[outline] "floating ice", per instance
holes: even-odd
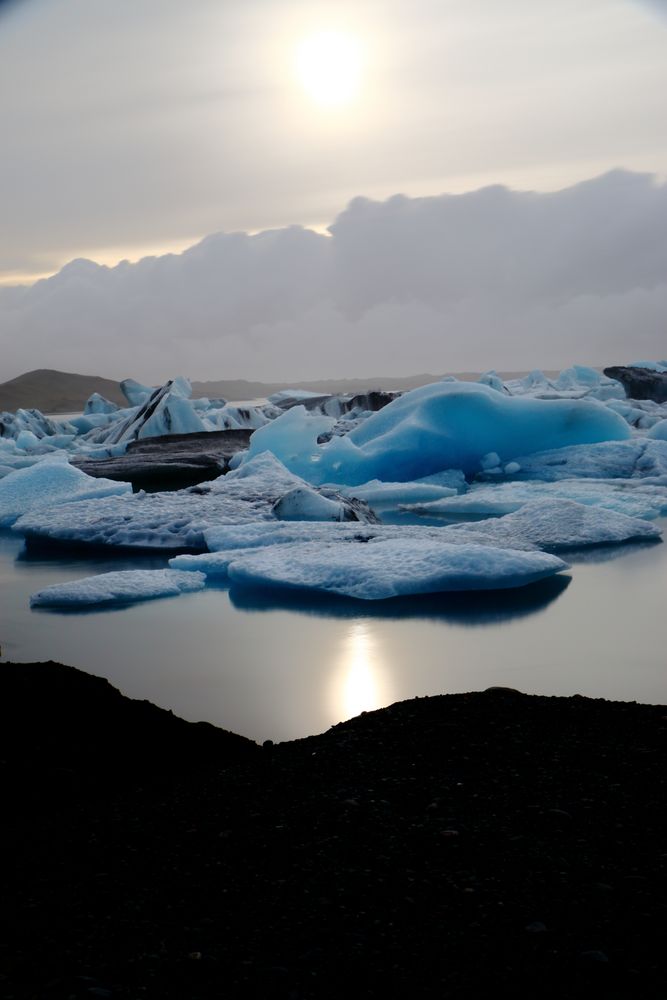
[[[217,527],[205,532],[210,553],[179,556],[170,561],[170,566],[184,570],[204,571],[208,577],[225,577],[232,563],[238,563],[252,550],[284,545],[282,558],[289,561],[291,549],[295,544],[314,543],[327,546],[340,545],[342,551],[350,551],[350,545],[395,541],[416,545],[451,544],[466,545],[471,543],[507,549],[528,551],[535,549],[558,550],[605,544],[615,544],[633,540],[657,540],[662,533],[659,528],[642,520],[607,510],[599,510],[565,499],[543,499],[529,501],[515,513],[497,518],[445,527],[297,523],[288,525],[268,522]]]
[[[18,520],[14,528],[33,538],[128,548],[153,549],[188,549],[204,551],[206,547],[204,532],[213,525],[246,523],[274,519],[273,507],[277,500],[295,488],[307,486],[302,480],[292,474],[270,453],[264,453],[237,470],[210,482],[179,491],[149,494],[141,492],[130,495],[64,505],[51,509],[28,514]]]
[[[604,544],[617,544],[632,540],[658,539],[662,533],[660,528],[641,519],[606,509],[597,509],[566,499],[540,499],[527,502],[515,512],[499,518],[469,523],[446,529],[462,533],[471,532],[490,535],[499,543],[511,547],[518,541],[532,543],[541,549],[556,550]]]
[[[422,503],[456,495],[458,491],[455,487],[420,481],[405,483],[384,483],[379,480],[374,480],[359,486],[349,487],[342,487],[341,492],[365,501],[373,508],[384,511],[398,508],[401,504],[416,503]],[[464,475],[460,474],[461,485],[465,486]]]
[[[472,383],[440,382],[408,392],[365,420],[345,437],[336,437],[321,447],[316,440],[331,426],[325,417],[307,417],[304,407],[295,407],[252,436],[250,454],[268,447],[292,470],[312,482],[331,482],[356,485],[374,478],[386,481],[409,481],[446,469],[460,469],[467,473],[478,471],[482,457],[494,451],[502,462],[540,449],[609,440],[625,440],[631,435],[625,420],[595,400],[542,400],[506,397],[488,386]]]
[[[633,518],[652,519],[667,511],[667,488],[636,483],[590,480],[563,480],[556,482],[531,481],[501,482],[490,486],[474,484],[466,494],[429,503],[405,505],[405,509],[417,514],[462,519],[493,515],[499,516],[518,510],[530,501],[541,499],[558,499],[574,501],[579,504],[618,512]]]
[[[636,438],[626,441],[611,441],[573,447],[566,447],[519,456],[517,460],[521,467],[520,478],[550,481],[565,479],[635,479],[667,485],[667,441],[647,438]]]
[[[120,388],[124,395],[130,406],[135,407],[143,406],[155,391],[155,387],[150,387],[142,384],[130,378],[121,381]]]
[[[188,397],[191,392],[190,384],[183,378],[169,381],[154,391],[138,410],[125,419],[113,425],[104,440],[112,444],[167,434],[202,433],[205,429],[201,419]],[[141,393],[132,391],[129,396],[138,397]]]
[[[254,587],[274,587],[323,591],[368,600],[378,600],[402,595],[460,591],[504,589],[523,586],[552,575],[566,568],[566,564],[555,556],[539,552],[523,552],[474,544],[457,545],[431,540],[400,540],[396,539],[349,545],[313,543],[265,548],[247,553],[229,565],[228,571],[232,584]]]
[[[203,589],[206,579],[203,573],[181,572],[171,569],[155,570],[135,570],[111,572],[50,586],[30,596],[30,604],[34,607],[69,608],[96,605],[123,604],[168,596],[174,596]]]
[[[667,419],[663,419],[654,424],[647,433],[648,438],[667,442]]]
[[[273,506],[272,512],[279,520],[296,521],[331,521],[335,522],[376,520],[365,503],[346,498],[336,493],[330,496],[324,495],[307,486],[298,486],[282,496]]]
[[[326,544],[341,544],[346,546],[386,540],[439,543],[448,542],[452,544],[467,545],[473,542],[494,547],[508,548],[505,542],[497,542],[492,532],[475,532],[474,527],[466,534],[446,528],[415,525],[397,525],[309,522],[259,522],[240,525],[217,526],[206,531],[205,536],[210,552],[196,555],[180,555],[170,560],[170,566],[184,570],[201,570],[209,576],[224,577],[231,562],[236,561],[250,550],[276,546],[288,546],[298,543],[316,542]],[[534,550],[537,546],[516,537],[510,547],[526,551]]]
[[[96,392],[89,397],[84,406],[83,415],[89,416],[93,414],[110,414],[115,413],[120,409],[115,403],[107,399],[100,394]]]
[[[58,422],[47,417],[38,410],[34,409],[19,409],[14,413],[4,412],[0,413],[0,438],[11,438],[16,439],[22,431],[29,431],[40,439],[58,434],[67,429],[67,425],[62,422]]]
[[[38,518],[46,515],[47,508],[75,501],[79,504],[91,498],[100,498],[131,493],[132,486],[128,483],[92,478],[69,464],[64,457],[53,456],[27,468],[12,471],[0,480],[0,526],[9,526],[20,516],[29,512]]]

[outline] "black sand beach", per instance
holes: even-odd
[[[412,700],[366,714],[309,739],[263,747],[205,724],[189,724],[145,702],[128,701],[106,682],[75,669],[49,664],[0,664],[0,769],[4,810],[0,995],[5,998],[164,997],[427,997],[663,997],[667,988],[667,839],[665,835],[667,708],[580,698],[531,697],[502,689]]]

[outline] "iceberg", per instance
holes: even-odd
[[[341,487],[341,493],[366,501],[373,509],[385,511],[398,509],[401,505],[412,503],[423,503],[453,496],[466,487],[463,473],[454,474],[450,479],[451,485],[440,485],[432,482],[416,481],[405,483],[393,483],[374,480],[356,487]]]
[[[192,390],[186,379],[171,380],[152,392],[147,400],[127,418],[111,425],[109,432],[104,438],[97,438],[110,444],[114,444],[136,440],[141,438],[159,436],[167,434],[180,434],[204,431],[204,426],[200,417],[188,397]],[[140,393],[131,391],[132,398],[137,398]],[[127,395],[124,383],[120,386]]]
[[[567,564],[555,556],[540,552],[527,552],[495,548],[477,544],[460,545],[432,540],[397,539],[350,545],[310,543],[265,548],[247,553],[229,565],[228,574],[233,586],[280,588],[321,591],[366,600],[378,600],[413,594],[503,589],[521,587],[553,575],[567,568]]]
[[[169,565],[177,569],[200,571],[211,577],[223,578],[227,576],[229,565],[247,555],[250,551],[277,546],[287,546],[283,551],[287,559],[290,546],[307,543],[334,544],[347,548],[352,545],[389,541],[411,542],[437,544],[467,545],[473,542],[488,546],[534,552],[537,546],[516,536],[509,547],[504,539],[498,542],[491,531],[476,531],[473,525],[467,534],[447,528],[416,525],[355,524],[348,522],[311,523],[305,522],[260,522],[241,525],[216,526],[205,533],[210,552],[198,554],[183,554],[170,559]]]
[[[249,457],[268,448],[290,469],[312,483],[333,482],[353,486],[375,479],[394,482],[412,481],[446,469],[459,469],[468,475],[479,471],[482,458],[494,452],[502,464],[538,450],[612,440],[621,441],[630,438],[630,430],[623,418],[595,400],[544,400],[508,397],[485,385],[450,381],[431,384],[406,393],[371,415],[344,437],[334,437],[322,446],[317,439],[331,431],[331,418],[308,416],[304,407],[296,406],[254,434],[250,444]]]
[[[511,548],[518,542],[528,542],[543,550],[553,551],[600,545],[618,544],[631,541],[660,539],[662,532],[660,528],[644,520],[611,510],[596,508],[565,499],[541,499],[527,502],[515,512],[501,517],[450,527],[449,532],[471,533],[491,536],[498,544]]]
[[[0,480],[0,526],[9,526],[24,514],[30,513],[39,518],[43,512],[60,504],[82,503],[88,500],[130,494],[132,489],[130,483],[93,478],[67,463],[66,456],[50,456],[40,462],[26,468],[14,470]]]
[[[32,607],[55,608],[73,608],[94,605],[106,605],[123,604],[203,590],[206,579],[203,573],[181,572],[171,569],[155,570],[135,570],[111,572],[50,586],[32,595],[29,602]]]
[[[564,479],[617,479],[642,480],[646,483],[667,484],[667,442],[658,439],[636,437],[630,440],[602,442],[574,447],[566,447],[517,456],[516,461],[520,468],[519,474],[522,479],[553,481]]]
[[[285,546],[281,557],[289,562],[292,547],[314,542],[327,547],[338,546],[341,560],[352,546],[388,541],[431,546],[435,544],[466,545],[471,543],[498,548],[527,551],[569,549],[623,543],[629,541],[658,540],[662,533],[660,528],[643,520],[608,510],[600,510],[565,499],[530,500],[515,513],[495,518],[444,527],[427,527],[415,525],[398,525],[308,524],[299,522],[288,525],[267,522],[211,528],[205,535],[210,552],[197,555],[182,555],[171,559],[169,565],[177,569],[201,571],[210,577],[227,577],[230,566],[241,561],[254,550]]]
[[[662,419],[654,424],[647,433],[648,438],[667,442],[667,419]]]
[[[119,407],[113,402],[107,399],[95,391],[87,400],[84,406],[83,415],[88,416],[95,414],[108,414],[117,413]]]
[[[667,489],[663,487],[637,484],[625,481],[572,480],[545,482],[538,480],[504,482],[492,485],[474,483],[467,494],[427,503],[405,505],[404,509],[415,514],[469,520],[473,518],[505,515],[518,510],[531,501],[555,499],[574,501],[578,504],[617,512],[632,518],[653,519],[667,512]]]
[[[27,513],[16,522],[13,528],[30,538],[99,546],[108,546],[132,549],[154,549],[206,551],[205,531],[212,526],[223,524],[239,524],[266,520],[275,521],[274,506],[279,499],[296,488],[308,486],[303,480],[291,473],[270,453],[264,453],[236,470],[209,482],[178,491],[148,494],[144,492],[66,504],[50,509]]]
[[[335,522],[350,521],[367,521],[376,520],[365,502],[354,498],[347,498],[334,491],[329,495],[306,486],[298,486],[283,495],[273,506],[272,512],[279,520],[296,521],[331,521]]]

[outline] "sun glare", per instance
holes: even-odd
[[[338,108],[350,104],[358,97],[361,88],[362,68],[362,50],[358,39],[351,35],[332,31],[328,31],[311,35],[303,39],[296,49],[296,69],[298,80],[312,102],[321,107]]]

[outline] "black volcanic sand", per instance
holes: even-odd
[[[530,697],[503,690],[411,700],[353,719],[319,736],[265,748],[205,724],[189,724],[147,703],[127,700],[105,681],[57,664],[0,665],[0,724],[3,820],[1,996],[5,998],[195,998],[424,997],[484,998],[492,996],[657,998],[667,996],[667,909],[665,812],[667,708],[580,698]]]

